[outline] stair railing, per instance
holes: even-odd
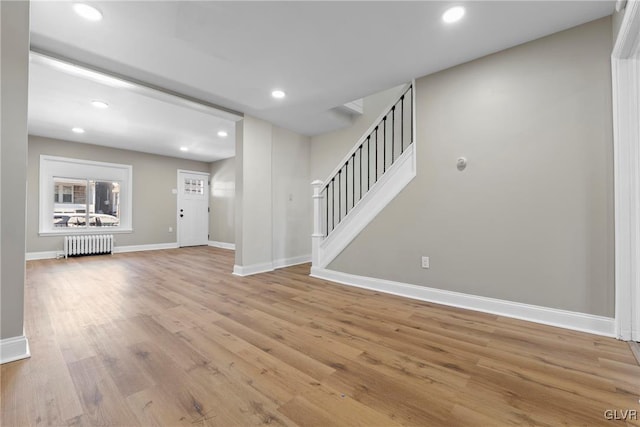
[[[314,237],[327,238],[345,217],[350,213],[382,176],[414,141],[413,112],[413,84],[407,84],[397,101],[388,108],[360,139],[325,181],[314,181],[314,212],[319,212],[323,215],[314,215]]]

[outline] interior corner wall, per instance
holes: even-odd
[[[235,244],[235,187],[236,179],[235,174],[236,170],[235,163],[235,158],[226,159],[212,162],[210,166],[210,182],[211,180],[210,193],[209,240],[211,241]]]
[[[208,172],[210,167],[208,163],[81,143],[34,136],[29,136],[28,153],[27,228],[27,252],[38,252],[61,251],[63,247],[63,236],[39,236],[39,173],[40,155],[47,155],[131,165],[133,185],[133,232],[115,234],[115,246],[131,246],[176,243],[177,229],[177,196],[171,192],[177,187],[177,169]]]
[[[310,138],[275,126],[273,130],[272,161],[273,253],[273,259],[276,265],[285,265],[301,261],[305,256],[310,260],[311,250],[312,219],[312,192],[310,174]]]
[[[0,128],[0,192],[1,196],[0,213],[1,256],[0,269],[0,340],[23,336],[24,306],[25,258],[25,225],[27,162],[27,113],[28,91],[29,35],[29,1],[9,2],[3,1],[0,5]]]
[[[369,96],[363,99],[363,114],[355,117],[352,125],[346,128],[324,134],[311,137],[310,142],[311,147],[310,152],[310,174],[311,180],[325,180],[332,171],[366,131],[391,103],[397,100],[404,85],[400,85]]]
[[[607,317],[614,317],[613,155],[611,77],[612,22],[608,17],[555,34],[419,79],[416,86],[417,176],[327,268],[357,275]],[[456,159],[462,156],[468,159],[468,167],[462,172],[456,169]],[[430,256],[430,269],[421,269],[421,256]]]

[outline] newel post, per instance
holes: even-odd
[[[311,184],[313,188],[313,223],[312,246],[312,266],[318,266],[319,260],[319,249],[320,243],[324,236],[322,229],[322,200],[324,197],[322,194],[322,190],[323,182],[319,180],[315,180]]]

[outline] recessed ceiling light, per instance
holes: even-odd
[[[228,135],[229,134],[225,131],[220,130],[217,134],[220,137],[227,137]]]
[[[449,9],[442,15],[442,18],[445,23],[453,23],[458,21],[463,17],[465,13],[465,9],[464,8],[460,6],[456,6]]]
[[[98,100],[94,100],[92,101],[91,102],[92,106],[93,106],[100,109],[106,109],[109,107],[108,103]]]
[[[273,98],[280,99],[284,98],[286,95],[284,91],[280,90],[273,90],[271,94]]]
[[[81,134],[85,133],[85,130],[82,128],[78,127],[74,127],[73,129],[72,127],[72,132],[79,134]]]
[[[188,148],[183,146],[184,147],[180,147],[180,151],[185,152],[189,151],[189,149]]]
[[[74,11],[80,16],[90,21],[100,21],[103,16],[101,12],[96,8],[85,3],[74,3],[73,6]]]

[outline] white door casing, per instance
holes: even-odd
[[[621,26],[612,54],[612,74],[614,141],[615,220],[615,311],[616,333],[618,339],[640,341],[640,152],[640,2],[628,1]]]
[[[179,247],[204,245],[208,245],[209,205],[209,174],[201,172],[178,170],[178,177],[177,218],[177,239]]]

